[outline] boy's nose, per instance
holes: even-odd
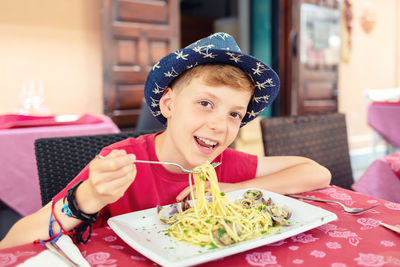
[[[215,130],[222,131],[226,129],[227,125],[227,121],[225,117],[225,116],[220,115],[216,115],[211,118],[208,123],[208,127],[213,130]]]

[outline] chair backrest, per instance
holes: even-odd
[[[346,115],[337,113],[332,114],[312,115],[285,117],[264,118],[260,120],[261,126],[264,149],[264,154],[268,156],[291,155],[303,156],[314,160],[329,169],[332,175],[331,184],[339,186],[351,190],[350,186],[354,183],[350,161],[345,116]]]
[[[144,98],[143,97],[142,101],[139,118],[138,119],[135,130],[141,130],[141,131],[145,130],[164,129],[165,129],[165,125],[162,124],[157,118],[153,116],[150,109],[146,103]]]
[[[116,134],[93,135],[85,136],[60,137],[52,138],[43,138],[35,140],[35,150],[42,202],[42,206],[46,204],[72,180],[96,155],[100,152],[102,148],[111,144],[125,139],[129,137],[135,137],[155,131],[144,131],[124,132]]]

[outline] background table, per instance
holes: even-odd
[[[400,203],[400,177],[394,172],[398,171],[398,165],[396,167],[387,160],[387,157],[392,157],[392,160],[397,160],[397,164],[400,164],[400,153],[380,158],[372,162],[372,163],[365,172],[356,183],[351,186],[356,191],[368,195],[399,203]]]
[[[368,111],[367,120],[369,125],[378,133],[389,143],[395,147],[400,148],[400,102],[391,103],[379,102],[374,102],[368,106]]]
[[[0,130],[0,142],[1,146],[0,153],[0,200],[15,211],[24,216],[29,214],[37,210],[41,207],[41,200],[34,148],[34,141],[39,138],[101,134],[114,133],[118,133],[119,129],[112,121],[109,117],[102,115],[92,115],[101,119],[101,123],[73,125],[38,127],[7,129]]]
[[[365,207],[377,203],[382,205],[359,215],[351,215],[343,212],[339,206],[331,204],[315,202],[307,202],[313,205],[321,207],[337,214],[338,220],[278,242],[200,265],[202,266],[277,266],[328,266],[338,267],[351,266],[400,266],[400,235],[393,232],[379,225],[380,221],[400,227],[400,204],[374,198],[334,186],[331,186],[321,190],[301,194],[308,196],[312,196],[341,201],[349,206],[358,207]],[[134,250],[120,239],[109,227],[94,230],[92,239],[86,244],[77,245],[91,266],[155,266],[152,262]],[[0,266],[10,266],[20,263],[44,250],[43,246],[39,244],[29,244],[21,246],[0,250]]]

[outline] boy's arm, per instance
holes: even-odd
[[[320,165],[314,161],[307,158],[295,156],[270,156],[266,157],[258,157],[257,163],[256,178],[236,183],[225,183],[219,182],[220,189],[224,192],[228,192],[238,190],[245,188],[259,188],[282,194],[289,194],[303,192],[322,188],[328,186],[331,178],[331,175],[328,169]],[[190,188],[188,187],[181,191],[175,199],[179,202],[184,200],[184,198],[190,194]]]
[[[91,162],[89,166],[89,178],[76,188],[75,195],[75,200],[80,210],[89,214],[95,213],[108,204],[118,200],[134,180],[136,176],[136,167],[132,163],[134,160],[134,156],[120,150],[114,150],[104,159],[96,159]],[[0,249],[19,245],[31,242],[38,239],[45,240],[49,238],[49,222],[51,211],[51,201],[38,211],[19,220],[10,230],[2,241],[0,241]],[[66,215],[61,211],[63,203],[62,199],[55,202],[54,211],[56,216],[66,231],[71,230],[78,225],[81,221]],[[58,234],[60,229],[55,221],[52,225],[53,233]]]
[[[329,185],[331,177],[329,170],[312,160],[307,158],[295,156],[270,156],[266,157],[258,157],[258,162],[257,167],[256,178],[238,183],[232,184],[228,184],[224,183],[220,188],[224,191],[231,191],[240,189],[253,187],[267,190],[282,194],[289,194],[303,192],[317,189],[325,187]]]
[[[34,241],[38,239],[43,240],[49,239],[49,222],[51,210],[51,201],[47,204],[38,211],[21,219],[13,225],[3,240],[0,241],[0,249],[11,247],[28,243]],[[61,213],[62,201],[58,201],[55,205],[54,210],[58,219],[60,220],[65,230],[71,230],[80,223],[80,220],[67,216]],[[60,229],[55,221],[52,226],[54,233],[58,233]]]

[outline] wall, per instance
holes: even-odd
[[[360,169],[361,174],[374,157],[380,155],[384,148],[378,148],[379,153],[374,156],[372,148],[373,132],[367,123],[367,112],[368,102],[363,92],[368,88],[375,89],[400,87],[400,0],[352,0],[353,12],[352,48],[348,62],[342,62],[339,71],[339,111],[346,114],[350,150],[352,158],[353,169]],[[237,149],[263,156],[262,138],[260,132],[259,121],[255,120],[245,127],[241,129],[239,137],[235,144]],[[369,8],[376,12],[376,25],[368,35],[362,30],[360,20],[364,8]]]
[[[97,0],[2,0],[0,6],[0,114],[11,112],[19,105],[19,96],[22,82],[31,79],[42,79],[45,90],[45,102],[55,114],[76,113],[88,112],[93,113],[102,113],[102,77],[101,54],[101,1]]]
[[[400,87],[400,35],[400,0],[367,0],[361,1],[353,0],[351,2],[353,6],[353,19],[352,24],[353,28],[352,37],[352,48],[348,63],[342,63],[340,68],[339,93],[339,110],[346,114],[349,137],[349,141],[350,149],[354,150],[369,147],[371,146],[373,137],[371,128],[367,124],[367,110],[368,102],[364,95],[364,90],[368,88],[375,89]],[[371,8],[376,14],[376,25],[368,35],[362,30],[360,21],[362,12],[366,8]]]

